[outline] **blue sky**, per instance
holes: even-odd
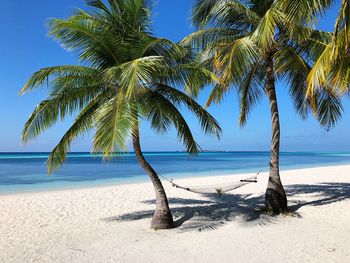
[[[51,151],[71,122],[71,119],[57,125],[50,129],[36,140],[25,145],[21,143],[20,136],[24,123],[34,108],[46,95],[45,89],[38,90],[21,97],[17,96],[20,89],[32,73],[40,68],[55,65],[76,63],[76,56],[62,49],[59,44],[47,36],[47,29],[45,25],[48,18],[53,17],[65,18],[74,12],[74,7],[84,7],[84,0],[57,0],[53,1],[41,0],[28,1],[24,0],[11,1],[5,0],[2,4],[3,13],[0,17],[1,31],[0,49],[2,53],[0,65],[0,87],[1,91],[0,102],[0,122],[2,126],[0,134],[0,151]],[[219,120],[224,132],[220,141],[202,133],[194,117],[185,113],[195,136],[203,149],[220,150],[252,150],[269,151],[271,129],[269,107],[266,97],[255,107],[245,128],[239,128],[238,123],[238,100],[234,91],[227,95],[222,104],[211,106],[208,110]],[[281,121],[281,151],[348,151],[350,147],[350,127],[349,118],[350,104],[347,98],[344,102],[344,113],[342,121],[331,131],[327,132],[310,116],[308,120],[301,120],[296,114],[284,82],[279,82],[277,86]],[[155,35],[168,38],[176,42],[193,31],[189,18],[192,1],[188,0],[158,0],[154,10],[153,26]],[[144,124],[141,131],[143,149],[147,151],[166,150],[182,150],[183,146],[178,142],[175,131],[162,135],[158,135],[151,131],[148,124]],[[318,27],[327,30],[332,30],[338,7],[336,4],[328,13],[327,17],[321,20]],[[90,151],[92,135],[78,139],[72,146],[72,151]],[[200,95],[199,102],[204,103],[210,91],[209,87]]]

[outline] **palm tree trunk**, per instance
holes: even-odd
[[[285,192],[282,184],[280,179],[279,168],[280,135],[280,128],[278,107],[275,86],[274,66],[273,61],[273,52],[267,57],[267,75],[266,92],[269,99],[272,123],[272,135],[270,153],[270,170],[268,183],[265,196],[265,204],[267,209],[273,211],[274,213],[278,213],[287,211],[287,200]]]
[[[164,188],[157,174],[151,166],[146,160],[143,155],[140,144],[139,131],[139,125],[137,120],[134,125],[132,133],[132,137],[133,147],[137,158],[142,168],[146,171],[150,178],[153,184],[156,196],[156,208],[152,218],[151,225],[151,229],[169,229],[174,227],[173,217],[169,208],[168,201]]]

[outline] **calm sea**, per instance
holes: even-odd
[[[105,161],[98,155],[92,155],[88,153],[71,153],[62,168],[50,176],[47,175],[45,162],[49,153],[0,153],[0,194],[51,190],[88,187],[147,181],[147,177],[138,164],[135,155],[131,153],[117,157],[110,161]],[[172,178],[203,176],[210,176],[251,172],[256,172],[262,169],[268,171],[269,152],[204,152],[194,156],[190,156],[185,153],[177,152],[146,152],[145,156],[159,174]],[[350,153],[281,153],[281,169],[287,169],[346,164],[350,164]]]

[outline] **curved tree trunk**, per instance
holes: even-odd
[[[273,211],[274,213],[278,213],[287,211],[287,200],[285,192],[282,184],[280,179],[279,168],[280,135],[280,128],[278,108],[275,86],[275,81],[273,60],[272,53],[267,57],[267,75],[266,92],[269,99],[272,123],[272,135],[270,153],[270,170],[268,183],[265,196],[265,204],[267,209]]]
[[[132,137],[133,147],[137,158],[142,168],[146,171],[150,178],[153,184],[155,190],[156,198],[156,207],[155,212],[152,218],[151,225],[151,229],[169,229],[174,227],[173,217],[169,208],[167,197],[164,189],[160,179],[157,174],[151,166],[146,160],[143,155],[140,144],[139,131],[139,126],[137,120],[134,125],[132,133]]]

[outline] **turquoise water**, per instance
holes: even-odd
[[[62,168],[50,176],[47,175],[45,162],[49,153],[0,153],[0,194],[8,194],[13,193],[89,187],[138,182],[144,182],[148,180],[147,176],[139,166],[133,153],[116,156],[110,161],[103,161],[101,155],[92,155],[88,153],[71,153]],[[159,174],[171,178],[224,175],[258,171],[262,169],[268,171],[269,152],[204,152],[194,156],[179,152],[146,152],[145,156]],[[281,169],[287,169],[322,166],[345,164],[350,164],[350,153],[299,153],[281,153]]]

